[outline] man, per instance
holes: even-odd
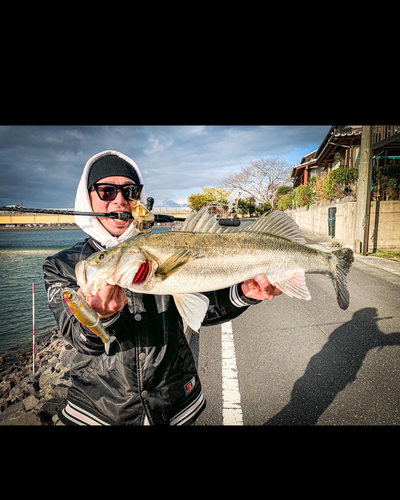
[[[65,286],[78,290],[75,274],[75,265],[92,254],[113,246],[137,234],[130,220],[124,221],[103,217],[77,216],[77,224],[91,237],[47,259],[44,265],[45,282],[49,303],[62,334],[77,350],[71,369],[72,386],[69,391],[67,405],[58,416],[65,425],[187,425],[193,423],[206,406],[191,350],[184,334],[182,320],[171,297],[137,294],[109,284],[94,296],[85,296],[88,303],[98,314],[108,332],[116,337],[107,356],[101,340],[71,314],[62,299],[61,291]],[[108,213],[113,212],[131,212],[132,204],[130,197],[146,202],[142,176],[135,162],[117,151],[104,151],[93,156],[86,164],[78,187],[75,206],[76,211]],[[210,303],[203,325],[219,324],[237,317],[251,305],[266,299],[271,300],[282,293],[270,284],[264,274],[227,289],[207,293]]]

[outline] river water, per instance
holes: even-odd
[[[47,257],[53,255],[63,249],[71,247],[78,242],[84,240],[89,236],[80,229],[35,229],[9,230],[0,230],[0,356],[2,356],[29,349],[32,344],[32,284],[35,283],[35,313],[36,335],[37,341],[47,331],[57,326],[53,315],[48,306],[47,297],[45,290],[42,267]],[[165,228],[154,228],[154,232],[169,230]]]

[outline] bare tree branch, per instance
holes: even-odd
[[[269,203],[272,207],[274,205],[278,188],[286,184],[290,184],[290,174],[292,167],[284,160],[276,157],[274,158],[262,159],[255,162],[251,162],[249,166],[242,167],[239,172],[234,172],[222,181],[222,186],[237,189],[248,194],[257,200],[263,203]]]

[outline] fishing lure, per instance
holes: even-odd
[[[71,312],[82,324],[86,326],[95,334],[100,337],[105,345],[105,351],[108,356],[110,348],[112,342],[117,338],[114,336],[110,336],[104,327],[96,311],[89,306],[83,296],[78,293],[74,290],[70,288],[64,288],[62,292],[64,300],[67,304]]]

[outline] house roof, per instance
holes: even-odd
[[[297,177],[302,174],[306,166],[310,167],[314,165],[323,166],[332,161],[331,155],[335,154],[337,146],[346,145],[353,142],[358,139],[362,132],[362,126],[358,125],[354,125],[350,126],[346,125],[332,125],[320,145],[318,149],[302,158],[300,165],[294,167],[292,171],[291,177]],[[312,154],[314,152],[312,159],[305,162],[304,160]]]
[[[301,163],[300,165],[296,166],[292,169],[291,177],[294,177],[295,175],[294,174],[296,173],[296,177],[302,174],[305,168],[308,166],[314,165],[316,163],[316,159],[312,159],[307,162]]]

